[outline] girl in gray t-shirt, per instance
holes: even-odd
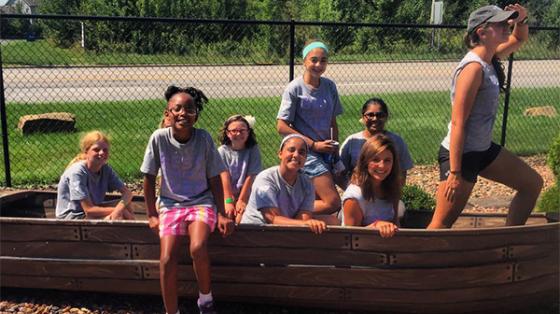
[[[144,176],[144,191],[149,227],[160,235],[160,269],[167,275],[160,277],[165,308],[167,313],[174,313],[178,312],[177,295],[177,258],[181,253],[179,237],[189,237],[189,251],[192,258],[199,290],[198,306],[201,312],[211,312],[214,308],[211,287],[210,261],[207,248],[208,238],[216,226],[224,237],[231,234],[234,228],[233,221],[224,213],[222,183],[219,175],[225,168],[208,132],[193,127],[196,122],[207,98],[200,90],[191,87],[183,88],[170,86],[165,93],[167,104],[165,112],[170,127],[156,130],[151,136],[146,149],[141,169]],[[159,213],[156,209],[156,176],[161,168],[162,180],[159,201]]]
[[[106,135],[99,131],[91,131],[84,135],[80,142],[81,151],[70,163],[62,175],[58,185],[56,211],[56,217],[60,219],[109,219],[113,220],[122,219],[134,219],[133,211],[129,205],[132,199],[132,194],[108,164],[110,143]],[[122,193],[121,201],[109,202],[105,201],[106,192],[117,190]]]
[[[382,237],[392,237],[397,230],[397,215],[401,189],[400,182],[400,170],[395,147],[390,138],[383,134],[378,134],[367,140],[362,147],[357,164],[348,187],[342,197],[343,206],[342,217],[343,225],[350,226],[362,226],[378,229]]]
[[[335,165],[342,165],[338,162],[338,129],[336,119],[343,111],[335,83],[331,80],[322,76],[326,69],[328,61],[328,48],[324,43],[317,41],[306,44],[303,50],[304,73],[302,77],[297,78],[290,82],[284,91],[280,107],[277,116],[277,130],[283,136],[290,134],[299,134],[303,136],[310,150],[303,171],[311,178],[317,194],[314,204],[314,213],[321,214],[332,214],[340,208],[340,198],[334,183],[333,176]]]
[[[259,147],[256,141],[253,129],[254,118],[250,116],[233,115],[225,121],[223,126],[220,131],[219,139],[222,144],[218,149],[221,158],[228,170],[220,174],[224,186],[225,208],[226,212],[233,211],[237,223],[239,223],[244,212],[248,201],[252,186],[256,176],[262,169],[261,157]]]
[[[326,228],[326,222],[313,217],[314,188],[309,178],[300,171],[305,163],[308,150],[305,140],[301,135],[293,134],[284,138],[281,144],[279,153],[280,165],[269,168],[258,174],[254,183],[247,207],[240,223],[255,224],[271,224],[307,226],[315,233],[322,233]]]

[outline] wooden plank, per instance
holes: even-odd
[[[366,299],[369,304],[395,304],[403,301],[404,297],[409,304],[420,307],[427,304],[444,304],[466,302],[464,303],[498,300],[505,298],[515,297],[522,298],[526,296],[541,293],[557,293],[558,275],[549,275],[538,278],[501,284],[476,287],[434,290],[430,289],[416,290],[413,291],[400,289],[364,288],[347,288],[347,303],[361,302]]]
[[[478,217],[476,220],[476,228],[487,228],[500,227],[504,227],[506,222],[506,217]],[[547,218],[543,216],[541,217],[531,217],[527,219],[526,225],[532,225],[547,224]]]
[[[452,226],[453,229],[457,229],[474,228],[476,227],[476,217],[471,217],[467,216],[467,217],[460,216]]]
[[[142,279],[142,267],[139,262],[130,261],[84,260],[55,259],[33,258],[7,257],[3,256],[0,259],[0,269],[2,269],[2,275],[15,275],[28,276],[29,280],[33,280],[34,277],[58,277],[91,278],[106,278],[113,279],[117,278],[138,279]]]
[[[31,241],[80,241],[80,230],[78,226],[52,225],[28,224],[19,224],[3,223],[0,230],[0,236],[3,241],[20,241],[24,242]]]
[[[522,299],[518,296],[479,301],[459,302],[452,302],[455,300],[448,300],[448,303],[409,303],[406,296],[401,298],[401,300],[394,303],[374,303],[367,300],[345,301],[341,303],[344,310],[362,310],[369,311],[373,310],[382,313],[424,313],[429,314],[470,313],[533,313],[535,308],[544,305],[553,304],[558,302],[558,295],[554,293],[540,293],[523,295]]]
[[[535,258],[553,255],[559,256],[559,246],[558,242],[554,242],[550,243],[531,245],[510,245],[508,248],[508,256],[510,260],[519,260],[531,258]]]
[[[130,245],[124,244],[98,243],[76,242],[56,242],[52,241],[36,242],[16,242],[3,240],[0,244],[2,253],[2,256],[27,257],[58,258],[78,259],[76,258],[89,259],[131,259],[131,249]]]
[[[78,290],[78,283],[75,279],[67,277],[35,277],[31,280],[29,276],[12,275],[8,275],[2,274],[2,287],[22,288],[41,289],[66,290]]]
[[[552,254],[545,257],[529,260],[520,261],[515,264],[514,271],[514,281],[521,281],[535,278],[539,278],[543,276],[554,275],[558,276],[560,271],[559,264],[559,258],[558,254]],[[556,289],[558,289],[560,282],[556,282]]]
[[[124,243],[149,244],[159,244],[159,237],[147,225],[127,226],[119,226],[119,227],[108,225],[89,225],[81,226],[82,233],[84,241],[101,242]]]
[[[240,248],[216,246],[209,246],[208,248],[210,259],[214,265],[256,265],[260,264],[275,265],[300,264],[321,265],[351,266],[350,264],[357,266],[379,266],[387,264],[387,258],[385,254],[366,252],[339,250],[327,250],[311,248],[303,249],[296,249],[272,247],[268,248],[256,247]],[[134,259],[147,260],[159,260],[160,250],[159,245],[132,245],[132,255]],[[188,251],[188,243],[181,244],[182,249],[179,263],[186,264],[192,263]]]
[[[508,227],[493,229],[478,229],[475,233],[472,229],[458,230],[460,229],[425,231],[413,231],[401,230],[394,237],[388,238],[381,238],[376,231],[367,232],[352,230],[352,249],[357,250],[392,253],[390,252],[415,252],[438,251],[469,250],[491,249],[511,245],[537,244],[558,242],[558,238],[560,230],[560,224],[556,223],[546,225],[532,226]]]
[[[350,249],[351,245],[349,232],[339,229],[334,232],[328,231],[320,235],[313,234],[308,228],[298,228],[286,226],[245,226],[241,225],[231,236],[224,238],[216,232],[211,235],[210,240],[211,245],[243,247],[274,247],[297,248],[307,248],[311,247],[316,248],[339,249]]]
[[[459,251],[420,252],[400,252],[389,254],[389,265],[397,267],[441,267],[464,266],[468,266],[481,265],[490,263],[503,262],[508,260],[507,247],[498,247],[498,248],[479,250]]]
[[[212,266],[212,282],[231,282],[257,284],[290,285],[306,287],[363,288],[382,288],[408,290],[449,289],[475,287],[507,283],[512,281],[512,264],[493,264],[484,266],[457,268],[429,269],[388,269],[368,268],[368,269],[302,266],[284,267]],[[179,265],[179,280],[196,280],[191,265]],[[147,279],[159,278],[159,265],[153,264],[144,266],[143,273]]]

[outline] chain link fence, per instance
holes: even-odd
[[[452,71],[466,50],[461,43],[465,26],[393,25],[343,23],[278,22],[133,18],[38,16],[31,16],[43,39],[19,40],[2,40],[1,49],[3,99],[2,103],[3,157],[0,173],[0,185],[15,186],[56,183],[67,164],[77,154],[80,135],[94,129],[106,132],[112,140],[110,163],[123,179],[130,182],[141,178],[139,169],[149,136],[159,126],[166,103],[163,94],[168,85],[193,86],[202,90],[210,99],[196,125],[210,132],[217,141],[218,131],[226,118],[234,114],[249,114],[256,117],[255,130],[265,166],[276,165],[279,136],[276,131],[276,116],[284,88],[291,79],[303,74],[301,51],[307,39],[318,38],[328,43],[332,50],[325,75],[336,82],[345,112],[338,119],[340,141],[364,128],[359,122],[361,105],[370,97],[382,97],[389,106],[390,114],[387,129],[401,135],[407,143],[416,164],[430,164],[435,162],[438,147],[447,130],[450,113],[449,89]],[[560,128],[560,27],[540,27],[532,29],[529,42],[512,58],[503,62],[506,70],[511,69],[511,88],[503,95],[495,129],[495,140],[516,153],[526,155],[544,153]],[[69,113],[75,116],[75,132],[23,132],[17,125],[24,116],[47,113]],[[0,20],[3,25],[30,18],[20,15],[3,15]],[[48,120],[38,127],[56,128],[55,122]]]

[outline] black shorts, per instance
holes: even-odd
[[[502,147],[496,143],[492,142],[490,147],[484,151],[474,151],[466,153],[462,155],[461,176],[464,180],[474,183],[477,181],[478,174],[494,161],[500,152]],[[440,181],[446,181],[448,176],[450,168],[449,155],[449,151],[442,146],[439,147],[438,160],[440,171]]]

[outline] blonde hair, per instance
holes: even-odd
[[[382,181],[381,186],[384,195],[380,196],[389,201],[395,201],[400,199],[401,190],[400,179],[400,168],[397,153],[394,145],[390,138],[383,134],[378,134],[367,140],[362,147],[357,163],[352,175],[351,182],[360,187],[364,200],[373,201],[376,197],[374,194],[374,182],[368,171],[368,164],[378,154],[385,150],[389,150],[393,156],[393,164],[390,174]]]
[[[80,151],[70,162],[67,167],[68,167],[77,162],[81,160],[85,160],[86,153],[95,143],[100,142],[105,142],[110,146],[110,140],[105,134],[98,130],[94,130],[87,133],[82,136],[80,140]]]

